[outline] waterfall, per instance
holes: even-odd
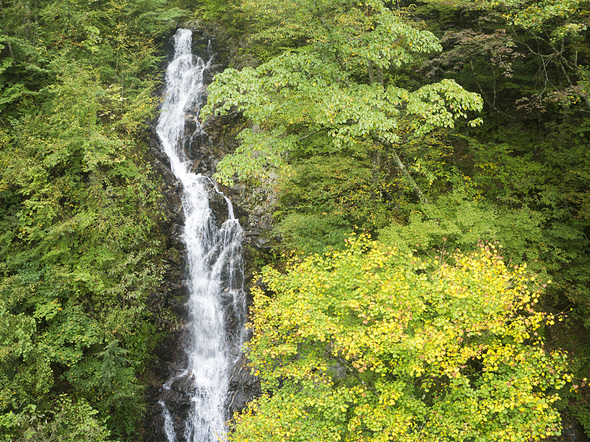
[[[189,317],[189,330],[186,344],[187,364],[185,369],[173,375],[162,389],[167,390],[180,378],[187,387],[190,404],[181,433],[174,421],[175,417],[164,401],[160,401],[164,422],[164,432],[169,442],[176,441],[209,442],[225,439],[227,414],[225,402],[228,394],[229,372],[239,353],[245,319],[245,297],[243,287],[243,267],[241,255],[242,230],[233,213],[231,202],[224,196],[228,210],[228,218],[219,228],[209,204],[209,197],[212,192],[220,193],[209,178],[192,172],[192,164],[183,150],[185,127],[185,120],[189,114],[197,116],[203,100],[204,83],[203,74],[210,67],[212,55],[207,62],[193,55],[191,50],[192,32],[181,28],[174,37],[175,54],[167,69],[165,99],[156,129],[163,150],[169,158],[172,171],[183,187],[182,201],[185,218],[183,237],[188,257],[189,291],[188,311]],[[197,129],[193,135],[206,136],[197,120]]]

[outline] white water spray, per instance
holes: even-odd
[[[234,216],[231,202],[225,197],[228,208],[228,219],[218,228],[214,215],[209,206],[209,195],[212,190],[217,191],[209,178],[191,172],[192,164],[182,149],[186,115],[190,112],[197,114],[202,104],[203,74],[210,67],[211,59],[206,63],[191,53],[192,32],[181,28],[174,37],[175,54],[167,69],[165,99],[156,129],[162,148],[169,158],[172,171],[184,188],[182,202],[186,221],[183,236],[187,251],[189,272],[189,318],[190,326],[189,341],[186,345],[188,364],[187,368],[173,377],[162,387],[169,390],[175,379],[186,378],[190,385],[190,410],[181,435],[176,433],[172,414],[163,400],[159,402],[163,409],[164,431],[169,442],[180,440],[196,442],[211,442],[225,439],[226,429],[224,424],[227,417],[225,402],[228,394],[229,372],[242,343],[242,331],[245,318],[245,298],[243,288],[243,270],[241,254],[242,230]],[[204,135],[198,121],[196,132]],[[234,330],[228,330],[227,323],[234,323]]]

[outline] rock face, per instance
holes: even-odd
[[[166,441],[164,430],[165,421],[159,401],[164,400],[174,418],[172,422],[179,442],[183,438],[184,423],[189,413],[191,385],[191,372],[176,377],[164,387],[174,373],[180,373],[185,366],[187,357],[184,350],[185,325],[188,315],[187,301],[188,297],[185,247],[182,238],[184,215],[181,201],[183,188],[171,171],[168,157],[161,151],[155,130],[152,129],[150,145],[152,166],[157,180],[161,180],[163,221],[161,227],[166,234],[169,253],[165,259],[169,269],[164,286],[164,293],[158,293],[151,302],[158,311],[166,312],[171,318],[161,318],[162,323],[171,334],[155,351],[156,363],[150,372],[146,414],[142,431],[142,441]],[[200,127],[198,111],[187,114],[185,124],[184,149],[193,164],[193,172],[211,177],[219,160],[224,154],[233,150],[238,143],[231,137],[226,137],[229,128],[239,122],[239,116],[211,119],[205,127]],[[222,189],[231,200],[244,231],[246,261],[254,248],[265,249],[264,232],[270,231],[272,225],[271,218],[260,208],[252,212],[251,196],[244,196],[245,187],[232,190]],[[260,384],[247,367],[244,356],[240,355],[231,372],[230,389],[227,405],[230,414],[244,408],[246,404],[260,393]],[[212,185],[209,192],[209,202],[219,227],[228,217],[228,206],[226,200]],[[199,38],[194,32],[192,52],[208,60],[215,45],[206,34]],[[225,67],[224,62],[214,63],[219,55],[215,55],[213,68],[209,78]],[[234,329],[236,324],[227,324],[228,329]],[[227,302],[227,308],[232,309],[232,303]],[[252,279],[246,274],[246,281]]]
[[[234,366],[230,376],[230,393],[227,402],[227,408],[229,411],[230,416],[239,411],[243,410],[250,401],[261,394],[261,387],[258,378],[251,374],[250,369],[247,365],[247,360],[243,354]]]
[[[150,303],[155,310],[161,312],[163,317],[157,317],[160,327],[169,332],[169,337],[155,348],[155,365],[151,367],[146,394],[147,408],[142,431],[142,440],[157,442],[166,440],[163,430],[164,426],[164,419],[161,408],[158,402],[162,393],[162,386],[176,366],[181,367],[186,361],[186,356],[182,345],[183,325],[188,315],[186,304],[188,293],[186,283],[186,253],[182,237],[184,221],[181,199],[182,187],[171,171],[168,158],[160,149],[156,134],[152,131],[150,142],[151,163],[154,171],[154,179],[161,182],[162,196],[160,209],[164,215],[160,225],[167,239],[166,247],[168,251],[166,262],[168,270],[164,278],[164,290],[156,295]],[[187,403],[180,389],[175,386],[168,391],[170,401],[181,415]]]

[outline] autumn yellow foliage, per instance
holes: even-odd
[[[405,254],[363,237],[353,237],[345,250],[311,256],[294,263],[285,274],[267,266],[262,275],[263,284],[254,290],[255,305],[252,317],[253,338],[247,345],[253,369],[261,377],[265,393],[237,418],[233,441],[533,441],[560,433],[560,417],[554,406],[559,391],[568,381],[565,354],[547,350],[542,338],[544,325],[556,318],[538,311],[535,305],[544,284],[528,274],[526,267],[508,266],[493,245],[482,245],[474,253],[427,259]]]

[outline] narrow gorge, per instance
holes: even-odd
[[[207,62],[191,53],[192,31],[180,28],[174,37],[175,54],[167,69],[165,98],[156,129],[163,150],[169,159],[171,169],[182,188],[182,204],[185,221],[182,236],[186,249],[188,298],[187,305],[188,317],[183,336],[185,357],[163,386],[159,403],[164,420],[163,432],[168,442],[179,441],[207,442],[223,439],[226,431],[225,422],[229,417],[227,403],[230,373],[240,356],[240,347],[244,340],[244,325],[246,317],[246,306],[242,257],[242,228],[234,215],[231,201],[220,192],[209,177],[193,171],[193,162],[184,150],[189,140],[185,140],[185,120],[192,117],[195,127],[190,139],[198,138],[207,141],[207,135],[198,123],[198,113],[204,99],[204,77],[213,60],[211,50]],[[226,220],[221,223],[211,207],[209,200],[211,195],[225,203]]]

